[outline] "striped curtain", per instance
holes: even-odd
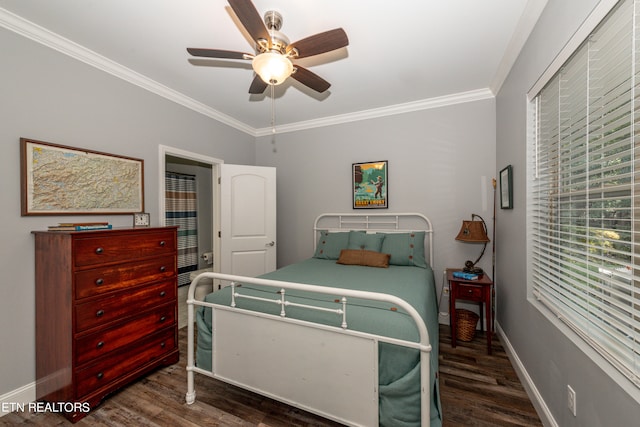
[[[178,286],[188,285],[190,281],[189,274],[198,269],[197,209],[196,176],[170,172],[166,172],[165,179],[165,207],[166,225],[179,226],[178,231]]]

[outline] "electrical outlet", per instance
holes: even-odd
[[[578,414],[577,413],[576,407],[577,409],[576,400],[576,394],[572,387],[569,385],[567,386],[568,396],[567,404],[574,417]]]

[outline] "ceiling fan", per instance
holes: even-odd
[[[309,57],[332,51],[348,45],[348,37],[343,29],[339,28],[316,34],[292,43],[284,34],[279,31],[282,25],[282,17],[278,12],[270,11],[266,13],[263,21],[253,3],[249,0],[228,0],[231,7],[244,27],[255,42],[255,54],[215,49],[193,48],[186,48],[192,56],[225,59],[251,60],[253,68],[256,74],[249,88],[249,94],[262,94],[269,85],[279,85],[290,76],[301,83],[314,90],[321,93],[327,90],[331,86],[329,82],[307,69],[291,62],[296,59]]]

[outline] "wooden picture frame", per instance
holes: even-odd
[[[139,159],[61,145],[24,138],[21,138],[21,216],[44,215],[131,214],[144,211],[144,161]]]
[[[501,170],[499,175],[500,183],[500,209],[513,209],[513,188],[512,167],[513,166],[509,165]]]
[[[388,161],[383,161],[356,163],[352,164],[352,185],[353,209],[375,209],[388,208]]]

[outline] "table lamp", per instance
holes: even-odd
[[[468,243],[483,243],[483,249],[476,261],[474,262],[467,260],[463,269],[464,272],[481,275],[484,271],[480,268],[475,266],[480,260],[484,254],[487,244],[490,240],[487,234],[487,229],[485,221],[478,214],[472,214],[472,218],[471,221],[464,220],[461,228],[455,239],[456,240]],[[480,220],[476,220],[477,217]]]

